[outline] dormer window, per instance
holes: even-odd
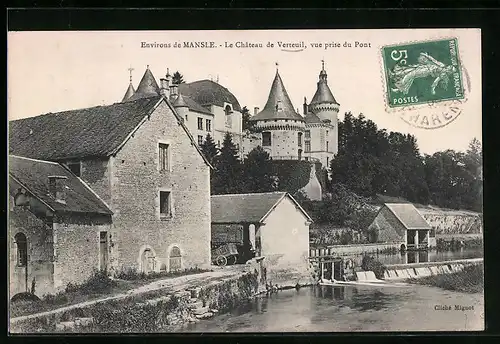
[[[227,128],[231,128],[232,126],[232,113],[233,111],[231,105],[227,104],[229,105],[226,105],[224,110],[225,114],[225,125]]]
[[[276,111],[283,111],[282,102],[281,100],[278,100],[276,104]]]
[[[81,162],[79,161],[77,162],[70,162],[66,163],[66,165],[71,172],[77,176],[80,177],[81,175]]]

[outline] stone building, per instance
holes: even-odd
[[[113,213],[109,236],[111,243],[108,272],[113,273],[130,268],[146,272],[153,271],[170,271],[193,267],[206,267],[210,265],[210,165],[201,152],[195,139],[174,107],[163,95],[157,94],[157,86],[148,68],[135,93],[123,103],[47,114],[9,122],[9,148],[11,154],[56,162],[64,165],[85,182],[109,207]],[[87,255],[79,254],[80,260],[89,260],[88,256],[95,254],[89,251]]]
[[[241,107],[236,97],[226,88],[218,83],[211,80],[201,80],[188,83],[174,84],[168,70],[165,77],[161,78],[159,87],[154,76],[148,68],[135,91],[131,81],[122,101],[132,100],[144,93],[153,96],[165,95],[173,105],[198,144],[202,143],[209,133],[219,148],[227,131],[231,134],[234,143],[240,148],[243,143],[242,116]]]
[[[422,216],[412,203],[386,203],[380,209],[377,215],[367,230],[377,233],[377,241],[387,243],[394,243],[401,244],[402,249],[414,249],[427,248],[432,245],[431,241],[430,232],[432,228],[426,220]]]
[[[237,229],[238,225],[243,229],[242,235],[243,247],[254,248],[256,256],[260,257],[264,256],[269,271],[283,271],[304,273],[308,269],[309,243],[309,227],[312,222],[310,217],[291,195],[285,192],[217,195],[212,195],[212,228],[221,227],[226,227],[229,231]]]
[[[69,170],[57,163],[19,157],[10,155],[9,160],[9,271],[10,297],[21,292],[31,291],[40,296],[64,287],[69,283],[80,283],[92,275],[94,269],[107,270],[109,252],[115,239],[112,235],[112,212],[107,204],[84,182]]]

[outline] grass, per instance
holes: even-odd
[[[86,281],[79,285],[69,283],[65,290],[58,293],[45,295],[40,301],[19,301],[10,303],[10,317],[15,317],[43,312],[109,296],[120,294],[132,289],[148,284],[157,280],[201,273],[211,271],[194,268],[168,273],[164,272],[147,274],[138,273],[131,270],[125,271],[118,274],[119,279],[111,279],[103,273],[97,271]]]
[[[479,293],[484,291],[484,279],[483,264],[478,264],[476,265],[470,265],[465,267],[462,271],[446,274],[437,275],[410,280],[411,283],[433,286],[448,290],[456,291],[466,293]]]

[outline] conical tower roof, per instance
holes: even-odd
[[[133,100],[141,98],[147,98],[160,95],[160,89],[153,75],[148,66],[142,78],[134,95],[129,100]]]
[[[136,92],[132,84],[133,83],[130,83],[124,96],[122,100],[122,102],[124,102],[133,96],[135,93]]]
[[[175,108],[184,107],[188,107],[188,106],[182,94],[179,94],[173,103],[173,105]]]
[[[274,120],[281,119],[304,120],[304,118],[295,111],[292,103],[288,95],[278,71],[277,71],[271,87],[267,102],[263,110],[253,117],[252,120]]]
[[[319,75],[319,80],[317,84],[317,89],[311,101],[310,105],[313,105],[323,103],[333,103],[338,104],[333,95],[327,83],[327,74],[324,68],[324,62],[322,68],[322,69]]]

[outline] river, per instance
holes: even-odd
[[[484,329],[484,307],[483,294],[466,294],[448,291],[433,287],[417,285],[410,285],[406,287],[397,288],[381,287],[342,287],[320,286],[280,291],[267,297],[260,297],[230,313],[220,315],[208,320],[203,320],[198,323],[186,325],[181,331],[186,332],[337,332],[394,331],[457,331],[472,330],[476,331]],[[455,305],[474,308],[466,311],[455,310]],[[442,310],[446,304],[452,310]]]
[[[266,297],[260,297],[228,314],[220,315],[208,320],[203,320],[198,323],[186,325],[181,331],[190,332],[311,332],[396,331],[443,331],[484,330],[484,295],[460,293],[422,285],[409,285],[401,288],[389,287],[342,287],[318,286],[296,290],[284,290]],[[450,252],[408,252],[404,254],[374,256],[385,264],[394,264],[451,260],[482,257],[482,250],[473,249]],[[455,305],[474,308],[464,311],[455,309]],[[447,310],[445,306],[450,306],[451,310]]]

